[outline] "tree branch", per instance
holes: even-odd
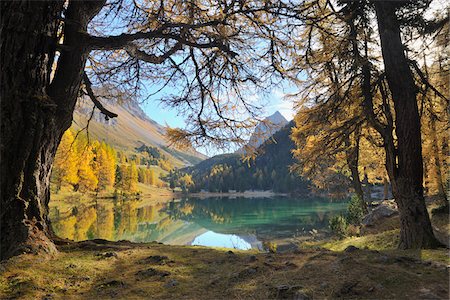
[[[424,84],[436,93],[436,95],[437,95],[448,102],[449,100],[439,91],[427,80],[427,76],[421,71],[416,61],[412,60],[409,60],[409,62],[413,67],[419,76],[423,84]]]
[[[115,36],[101,37],[88,35],[86,39],[87,46],[91,50],[114,50],[126,48],[133,41],[143,39],[156,39],[154,38],[171,39],[177,41],[180,45],[184,45],[200,49],[204,49],[217,48],[231,56],[234,57],[238,55],[236,52],[232,51],[228,45],[219,40],[215,40],[208,42],[201,43],[201,42],[192,41],[182,38],[179,34],[169,33],[164,33],[162,29],[148,32],[139,32],[131,34],[123,34]]]
[[[85,84],[88,96],[92,101],[96,107],[100,110],[100,112],[104,114],[107,120],[110,118],[113,118],[118,116],[117,114],[110,111],[105,108],[96,97],[92,89],[92,84],[87,75],[86,72],[83,72],[83,80]]]
[[[131,44],[125,47],[126,52],[131,56],[137,59],[150,63],[156,64],[160,64],[162,63],[172,55],[179,50],[182,49],[182,44],[178,41],[173,47],[163,54],[159,56],[153,54],[149,54],[144,51],[137,49],[139,48],[135,45]]]

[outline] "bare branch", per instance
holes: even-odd
[[[113,118],[118,116],[117,114],[110,111],[105,108],[96,97],[92,89],[92,84],[89,79],[85,71],[83,74],[83,80],[85,84],[87,92],[87,93],[89,97],[97,108],[105,115],[106,119]]]

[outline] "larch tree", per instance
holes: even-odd
[[[126,188],[125,188],[127,191],[134,192],[137,190],[138,176],[138,170],[135,162],[133,161],[128,167],[128,171],[127,173],[128,175],[126,183]]]
[[[185,143],[211,141],[214,146],[228,141],[241,142],[243,134],[253,127],[258,118],[258,107],[246,100],[249,91],[267,91],[272,83],[277,83],[272,74],[284,75],[283,62],[290,59],[290,41],[298,23],[310,23],[303,7],[297,5],[290,7],[281,1],[220,0],[192,1],[121,0],[117,1],[1,1],[0,47],[1,79],[1,167],[0,258],[4,259],[25,252],[55,252],[48,215],[50,173],[57,148],[64,133],[71,125],[75,105],[80,94],[85,94],[107,118],[118,116],[104,107],[95,93],[97,84],[103,83],[122,87],[126,93],[144,94],[143,86],[154,86],[156,90],[172,86],[175,94],[164,100],[169,106],[176,107],[186,116],[188,125],[185,131],[171,130],[173,140]],[[424,203],[422,185],[423,175],[420,138],[420,120],[418,116],[415,85],[409,63],[405,56],[398,16],[406,7],[419,8],[425,1],[415,4],[411,1],[382,2],[358,1],[357,5],[376,9],[385,72],[396,113],[395,128],[398,145],[394,148],[386,148],[387,168],[400,209],[402,224],[401,244],[404,248],[430,247],[435,242]]]
[[[401,227],[399,248],[426,248],[435,247],[441,244],[435,238],[424,199],[423,182],[423,169],[421,127],[417,100],[418,88],[414,79],[411,62],[406,55],[401,31],[402,11],[405,22],[409,18],[408,14],[418,14],[429,5],[431,1],[403,1],[397,2],[379,1],[373,1],[375,9],[384,67],[384,71],[391,95],[395,113],[395,133],[397,144],[385,147],[387,159],[386,166],[391,182],[394,197],[399,207]],[[393,144],[392,132],[383,131],[385,142]]]
[[[98,190],[104,190],[108,188],[108,187],[112,187],[115,181],[116,155],[114,150],[109,146],[103,142],[98,144],[95,150],[96,166],[96,175],[98,179]]]
[[[348,91],[358,90],[362,110],[364,119],[376,132],[376,139],[381,138],[384,149],[386,170],[390,180],[394,197],[399,206],[401,225],[400,248],[420,248],[437,247],[439,243],[434,236],[429,217],[425,204],[423,188],[423,167],[420,117],[418,107],[418,91],[425,85],[437,92],[418,69],[407,46],[411,41],[405,42],[405,35],[401,34],[406,30],[423,32],[429,30],[433,32],[442,27],[448,19],[427,21],[423,16],[431,1],[339,1],[336,7],[331,2],[313,1],[306,1],[304,5],[306,18],[312,20],[304,26],[306,50],[301,50],[301,60],[309,63],[317,40],[316,33],[318,31],[328,35],[328,40],[337,42],[336,52],[343,51],[349,67],[343,74],[351,75],[341,80],[349,87]],[[377,45],[375,38],[374,23],[378,25],[378,38],[381,43]],[[316,90],[314,95],[321,95],[322,90]],[[325,93],[326,98],[334,93]],[[348,46],[343,47],[341,42]]]
[[[313,1],[305,12],[311,23],[302,30],[298,43],[301,50],[306,44],[306,49],[300,51],[298,61],[291,71],[300,70],[305,71],[306,78],[299,82],[300,91],[295,96],[299,110],[295,119],[296,125],[291,136],[296,144],[294,155],[299,161],[298,169],[322,187],[340,186],[345,188],[339,175],[349,178],[355,193],[362,201],[363,209],[367,211],[365,203],[359,168],[360,144],[363,128],[366,124],[366,120],[362,110],[359,88],[355,85],[357,75],[352,70],[352,53],[348,50],[351,46],[351,40],[346,27],[348,20],[344,20],[329,7]],[[323,173],[331,176],[322,177]]]
[[[267,90],[274,65],[271,60],[270,38],[255,40],[270,32],[266,29],[282,26],[287,22],[277,22],[277,16],[282,16],[284,6],[277,1],[162,1],[146,0],[138,1],[124,0],[108,2],[104,0],[90,1],[1,1],[1,79],[1,176],[0,255],[2,259],[26,252],[54,252],[48,213],[50,174],[55,154],[63,134],[71,125],[74,108],[81,90],[107,118],[118,116],[101,105],[101,98],[95,95],[95,85],[101,83],[116,85],[124,82],[123,89],[132,87],[138,92],[143,85],[152,85],[157,88],[173,85],[178,96],[167,99],[167,105],[178,107],[187,118],[188,128],[182,133],[186,141],[200,141],[209,140],[218,142],[243,140],[240,133],[254,125],[253,117],[258,117],[258,107],[246,101],[245,93],[251,86]]]
[[[78,181],[78,163],[79,159],[78,156],[77,147],[74,146],[75,140],[74,134],[71,130],[67,130],[63,136],[59,147],[55,157],[53,166],[52,171],[52,183],[54,183],[56,187],[56,191],[60,190],[64,184],[69,184],[73,187]]]
[[[96,190],[98,185],[99,180],[97,176],[96,168],[96,164],[94,160],[95,155],[93,151],[93,146],[88,143],[87,139],[80,139],[78,144],[77,142],[78,148],[77,152],[79,153],[78,162],[78,170],[77,174],[78,178],[78,181],[75,185],[75,190],[83,192]]]

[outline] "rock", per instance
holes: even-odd
[[[426,288],[422,288],[418,291],[420,292],[419,299],[436,300],[441,298],[431,292],[432,291]]]
[[[275,287],[276,297],[278,299],[299,299],[297,300],[304,299],[310,299],[306,294],[299,290],[302,288],[300,285],[289,286],[291,285],[279,285]],[[301,298],[305,296],[309,298]]]
[[[349,282],[345,282],[338,291],[335,292],[333,296],[336,297],[343,297],[347,295],[355,294],[353,290],[358,284],[360,282],[356,281],[351,281]]]
[[[370,212],[370,213],[363,217],[362,224],[369,227],[374,226],[376,222],[382,219],[390,217],[394,215],[398,214],[398,210],[392,205],[384,204],[380,204],[380,205]]]
[[[107,252],[103,253],[99,253],[95,255],[101,258],[109,258],[111,257],[118,258],[118,257],[117,253],[113,252]]]
[[[257,257],[254,255],[252,255],[248,258],[249,262],[253,262],[257,261]]]
[[[293,299],[296,300],[309,300],[312,298],[304,292],[302,291],[298,291],[294,293]]]
[[[388,256],[384,255],[380,255],[374,260],[378,263],[386,263],[390,262],[390,260]]]
[[[328,283],[324,282],[320,284],[320,288],[322,289],[326,289],[329,285]]]
[[[116,280],[112,280],[105,283],[99,285],[98,288],[102,288],[115,287],[121,287],[125,286],[125,283],[122,281]]]
[[[141,277],[149,277],[158,276],[162,278],[170,275],[170,273],[166,271],[162,271],[152,268],[148,268],[150,269],[138,271],[135,275]]]
[[[286,264],[285,265],[284,269],[293,269],[298,267],[295,263],[288,261],[284,263]]]
[[[179,284],[177,280],[173,279],[170,279],[165,285],[164,283],[164,287],[169,288],[176,286]]]
[[[236,279],[241,279],[246,278],[253,275],[257,273],[258,269],[258,267],[253,267],[255,268],[247,268],[241,271],[233,276],[233,279],[238,280]]]
[[[161,265],[165,263],[168,259],[168,257],[166,256],[154,255],[156,256],[150,256],[143,259],[139,261],[139,263],[144,264],[159,264]]]
[[[276,286],[276,288],[278,292],[283,291],[288,291],[291,287],[288,285],[280,285]]]
[[[413,257],[405,256],[398,256],[394,258],[394,261],[399,263],[410,264],[422,264],[422,261],[419,259]]]
[[[356,251],[360,249],[352,245],[349,246],[344,250],[344,252],[349,253],[355,252]]]
[[[230,250],[226,252],[228,253],[226,254],[233,255],[234,255],[234,252]]]

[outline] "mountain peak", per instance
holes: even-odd
[[[247,146],[255,149],[265,142],[269,138],[275,133],[288,123],[285,117],[278,111],[277,111],[266,118],[256,126],[254,131],[249,140]],[[245,152],[245,148],[241,148],[236,151],[236,153],[241,153]]]
[[[283,124],[283,125],[287,123],[288,122],[284,116],[278,111],[277,111],[271,115],[265,119],[271,122],[271,123],[278,124]]]

